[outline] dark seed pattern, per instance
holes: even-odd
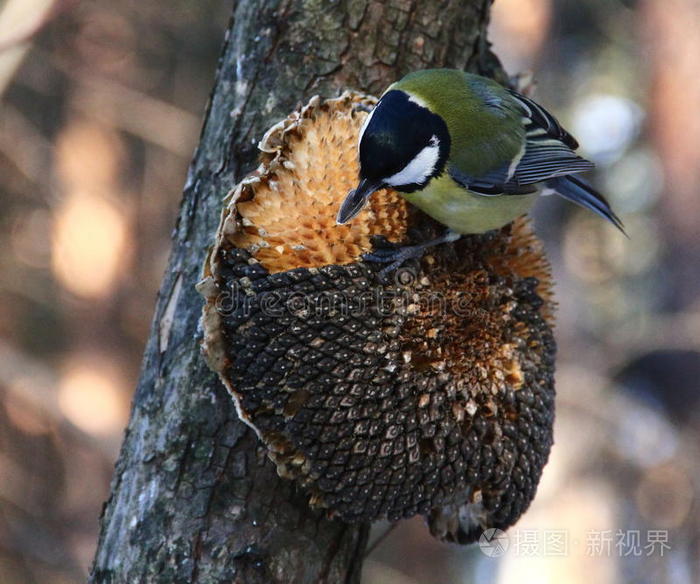
[[[426,515],[435,536],[464,543],[477,539],[480,531],[466,530],[456,518],[462,505],[479,504],[482,527],[506,528],[519,518],[533,498],[552,443],[555,345],[547,316],[552,312],[547,292],[537,278],[526,275],[513,234],[507,228],[497,237],[471,236],[458,243],[453,253],[441,252],[386,284],[377,275],[382,266],[363,262],[269,273],[245,250],[221,246],[215,259],[218,315],[225,354],[221,375],[237,400],[240,413],[266,445],[281,475],[298,481],[311,494],[311,503],[348,522]]]

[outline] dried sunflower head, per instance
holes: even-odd
[[[336,210],[357,179],[357,134],[375,98],[349,92],[327,101],[317,98],[269,130],[261,142],[261,167],[241,182],[226,199],[221,221],[199,288],[204,297],[204,349],[210,364],[233,395],[241,418],[256,431],[281,475],[297,481],[310,493],[310,503],[346,521],[393,520],[423,513],[437,538],[467,543],[488,527],[505,528],[514,523],[531,502],[552,443],[554,343],[551,329],[553,308],[549,267],[539,244],[524,217],[495,233],[466,237],[452,246],[442,246],[386,282],[377,275],[382,266],[361,261],[380,235],[390,242],[404,242],[426,222],[392,191],[379,192],[356,219],[345,226],[335,224]]]

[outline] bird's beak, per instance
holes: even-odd
[[[356,189],[350,191],[343,202],[338,213],[336,220],[338,224],[344,224],[351,220],[362,210],[371,194],[382,187],[381,183],[375,181],[371,181],[367,179],[362,179]]]

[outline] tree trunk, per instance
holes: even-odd
[[[252,431],[238,420],[233,402],[200,354],[201,331],[197,327],[203,301],[194,288],[218,221],[222,198],[236,182],[255,167],[257,143],[266,129],[315,93],[330,97],[347,87],[379,94],[387,84],[409,71],[434,66],[464,68],[489,74],[500,71],[487,46],[486,31],[490,0],[449,0],[441,2],[341,0],[333,3],[310,0],[245,0],[237,2],[224,45],[198,151],[191,166],[174,238],[171,258],[162,284],[129,423],[101,522],[101,532],[91,575],[92,583],[279,582],[358,582],[369,525],[347,525],[308,508],[306,495],[278,476]]]

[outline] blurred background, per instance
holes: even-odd
[[[537,83],[536,98],[559,116],[600,170],[593,178],[626,224],[629,240],[592,215],[552,198],[540,204],[535,215],[558,281],[558,411],[553,452],[534,505],[498,548],[458,548],[433,542],[420,520],[404,521],[368,556],[364,581],[371,584],[500,583],[700,583],[700,455],[700,59],[700,0],[495,0],[490,36],[509,74],[532,70]],[[187,168],[197,139],[230,9],[230,2],[173,0],[167,6],[155,1],[0,0],[0,584],[83,582],[96,544],[98,521],[126,421]]]

